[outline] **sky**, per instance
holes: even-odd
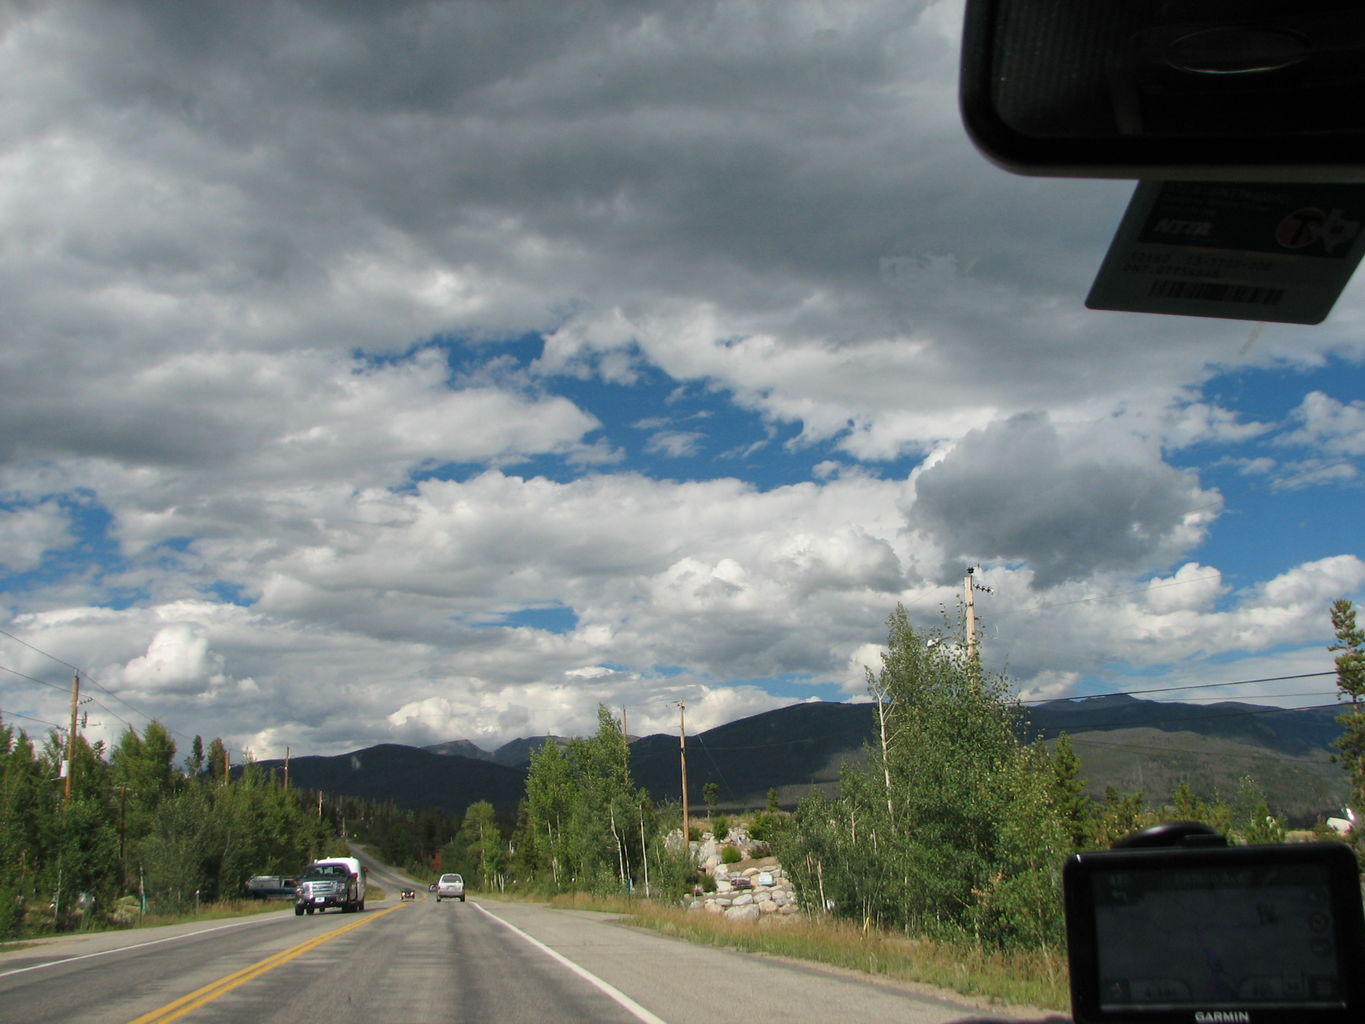
[[[1007,674],[1025,701],[1121,692],[1310,707],[1333,699],[1330,602],[1365,597],[1360,511],[1365,450],[1365,291],[1353,280],[1324,324],[1313,327],[1086,310],[1084,300],[1134,183],[1015,177],[981,157],[963,131],[955,94],[962,0],[728,3],[64,2],[0,5],[0,718],[39,737],[67,720],[71,675],[82,674],[83,736],[110,741],[157,718],[187,754],[192,736],[221,737],[237,758],[339,753],[383,742],[422,745],[465,737],[488,750],[517,737],[592,732],[599,704],[625,711],[631,734],[676,730],[682,701],[689,733],[800,701],[862,700],[897,604],[924,631],[955,623],[969,565],[986,667]]]

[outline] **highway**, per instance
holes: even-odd
[[[438,903],[423,889],[415,902],[399,902],[396,886],[387,900],[368,902],[365,912],[296,917],[286,902],[278,912],[243,919],[64,938],[0,954],[0,1019],[31,1024],[158,1024],[171,1021],[270,1024],[435,1024],[442,1022],[653,1022],[707,1024],[765,1019],[822,1024],[853,1018],[928,1024],[1009,1019],[966,1002],[783,961],[706,948],[624,927],[603,915],[482,899]]]

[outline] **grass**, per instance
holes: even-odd
[[[550,901],[556,907],[620,913],[629,924],[695,943],[822,964],[896,981],[928,984],[992,1002],[1068,1012],[1070,1006],[1065,951],[1012,953],[981,949],[969,943],[945,943],[857,926],[854,922],[804,915],[757,922],[729,921],[719,916],[637,899],[597,899],[584,894],[563,894]]]
[[[292,908],[292,901],[280,900],[235,900],[202,904],[198,910],[178,913],[162,913],[150,912],[126,926],[132,928],[160,926],[206,920],[218,920],[260,914]],[[111,926],[108,930],[123,930],[117,926]]]
[[[132,913],[126,921],[115,921],[104,915],[69,930],[56,930],[50,927],[37,927],[27,930],[19,939],[0,941],[0,952],[14,951],[41,940],[67,937],[98,932],[121,931],[193,922],[227,919],[277,911],[292,907],[292,902],[277,900],[234,900],[201,904],[197,911],[191,910],[177,913],[152,911],[145,914]]]

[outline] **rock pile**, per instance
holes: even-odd
[[[729,920],[754,920],[771,915],[784,917],[796,914],[798,909],[797,900],[791,883],[778,864],[774,863],[770,865],[745,867],[736,871],[737,866],[716,865],[710,870],[716,885],[715,891],[695,894],[689,905],[690,909],[722,914]]]

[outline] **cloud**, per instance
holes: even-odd
[[[72,541],[66,514],[59,504],[53,501],[42,501],[34,505],[8,509],[0,508],[0,567],[11,572],[29,572],[40,566],[46,553],[68,547]]]
[[[943,578],[951,578],[962,566],[983,562],[1023,562],[1035,567],[1035,584],[1045,588],[1107,569],[1135,572],[1168,562],[1200,540],[1220,503],[1217,493],[1203,491],[1194,475],[1165,465],[1156,447],[1122,431],[1116,423],[1099,423],[1084,431],[1061,431],[1045,413],[1021,414],[968,433],[942,459],[920,473],[915,482],[914,523],[945,550]]]
[[[152,638],[145,654],[130,660],[123,666],[122,679],[136,694],[149,695],[163,690],[189,687],[190,692],[197,692],[205,681],[211,681],[221,671],[221,659],[210,655],[207,637],[191,623],[179,622],[160,628]]]
[[[679,458],[695,456],[701,449],[704,435],[694,432],[671,430],[673,431],[658,431],[650,435],[646,443],[646,450],[650,452],[665,455],[671,458]]]
[[[1226,592],[1221,575],[1218,571],[1193,562],[1180,566],[1173,576],[1166,578],[1155,576],[1148,580],[1146,586],[1146,603],[1151,610],[1158,613],[1169,613],[1181,611],[1202,611],[1212,608],[1217,599]]]
[[[1280,436],[1277,440],[1279,444],[1313,447],[1328,455],[1346,458],[1365,455],[1365,401],[1340,402],[1321,391],[1313,391],[1306,395],[1292,415],[1292,420],[1298,424],[1297,428]]]
[[[955,105],[960,2],[656,4],[113,5],[81,1],[5,7],[0,85],[7,134],[0,159],[1,592],[13,630],[185,731],[215,730],[262,756],[469,735],[493,746],[523,732],[592,729],[597,702],[630,707],[632,732],[674,728],[667,702],[685,696],[697,728],[794,699],[862,693],[862,664],[897,601],[928,626],[955,606],[963,566],[979,562],[995,593],[980,603],[988,651],[1042,693],[1084,684],[1124,659],[1138,671],[1318,640],[1321,599],[1360,587],[1346,562],[1249,570],[1199,547],[1217,533],[1223,498],[1206,477],[1234,464],[1281,475],[1272,499],[1353,482],[1359,403],[1310,394],[1275,448],[1270,415],[1205,386],[1253,365],[1289,375],[1362,355],[1360,288],[1351,287],[1321,330],[1237,324],[1084,311],[1080,300],[1132,187],[1127,182],[1012,179],[971,150]],[[47,678],[53,664],[20,645],[0,644],[6,665]],[[535,630],[519,614],[561,608],[572,629]]]

